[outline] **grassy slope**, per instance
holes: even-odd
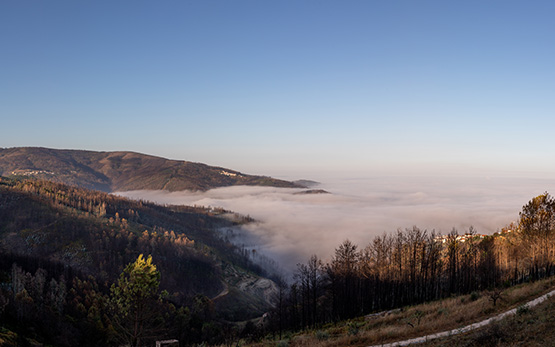
[[[440,339],[421,345],[424,346],[465,346],[470,347],[493,346],[555,346],[555,297],[550,297],[547,301],[532,309],[527,310],[525,309],[521,310],[515,315],[497,322],[492,323],[488,326],[466,334],[445,339]]]
[[[317,330],[311,330],[287,336],[288,346],[367,346],[398,341],[462,327],[516,307],[553,289],[555,285],[555,277],[546,280],[516,286],[503,291],[502,298],[494,307],[487,292],[477,293],[404,308],[380,315],[363,317],[340,323],[327,325]],[[430,342],[425,346],[496,346],[517,345],[538,346],[555,345],[555,299],[551,298],[537,307],[484,328],[462,335]],[[253,346],[274,346],[276,341],[266,341]]]

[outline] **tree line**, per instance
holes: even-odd
[[[298,264],[291,286],[281,282],[275,300],[277,305],[271,315],[270,326],[276,333],[288,329],[296,330],[376,312],[467,293],[512,285],[553,275],[555,271],[555,199],[546,193],[534,198],[523,207],[518,223],[514,223],[489,236],[481,235],[472,227],[462,233],[455,229],[446,235],[414,227],[375,237],[371,242],[362,248],[347,239],[337,247],[330,261],[326,263],[314,255],[306,263]]]

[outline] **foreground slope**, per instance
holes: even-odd
[[[334,346],[357,346],[361,347],[380,346],[404,346],[408,345],[425,346],[552,346],[555,323],[555,296],[544,297],[547,293],[553,293],[555,286],[555,278],[551,277],[540,281],[521,284],[501,290],[501,297],[494,306],[491,297],[494,292],[487,290],[430,302],[377,313],[322,326],[317,329],[300,332],[296,334],[284,334],[288,346],[313,346],[317,347]],[[259,347],[274,346],[276,341],[271,340],[246,345]],[[534,301],[539,298],[544,298],[537,306],[532,306]],[[471,324],[482,325],[474,330],[468,329]],[[433,338],[443,332],[443,338]]]
[[[19,175],[33,177],[107,192],[137,190],[166,190],[170,191],[191,190],[207,190],[212,188],[236,185],[254,185],[284,187],[303,187],[298,184],[268,177],[248,175],[233,170],[197,163],[173,160],[132,152],[101,152],[78,150],[63,150],[34,147],[0,149],[0,175],[5,176]]]
[[[555,346],[555,297],[553,295],[536,307],[530,308],[526,306],[518,306],[516,314],[490,324],[480,329],[468,333],[431,341],[422,345],[424,346],[447,346],[445,345],[474,347],[491,346],[502,347],[507,346],[532,347]]]

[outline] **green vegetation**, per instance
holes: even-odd
[[[117,334],[121,341],[130,346],[140,346],[143,338],[156,335],[156,328],[163,326],[163,319],[161,313],[162,296],[159,292],[160,278],[160,273],[152,262],[152,257],[149,255],[146,261],[141,253],[136,261],[128,265],[121,274],[117,284],[111,285],[110,305],[114,312],[112,320]]]

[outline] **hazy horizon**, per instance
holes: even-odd
[[[553,130],[555,126],[555,26],[553,1],[394,1],[201,1],[195,2],[105,1],[81,2],[64,0],[56,1],[2,1],[0,7],[0,43],[6,53],[0,56],[2,66],[0,147],[33,146],[104,151],[125,150],[223,167],[247,173],[289,179],[319,179],[334,195],[301,197],[257,188],[224,188],[197,195],[156,194],[156,198],[211,203],[264,220],[258,233],[269,251],[282,256],[298,253],[300,229],[314,239],[318,229],[342,230],[336,234],[326,230],[327,253],[345,236],[359,242],[374,234],[414,225],[446,231],[452,227],[465,228],[472,224],[481,232],[492,231],[517,218],[519,208],[531,198],[550,188],[555,172]],[[307,244],[307,254],[316,250]]]
[[[460,177],[369,177],[347,179],[337,178],[321,184],[316,188],[328,190],[331,194],[293,194],[299,189],[290,189],[267,187],[229,187],[213,189],[206,192],[133,191],[116,193],[124,196],[166,204],[181,204],[220,207],[255,218],[258,222],[245,226],[244,242],[246,246],[256,248],[281,264],[286,271],[291,272],[297,263],[305,262],[313,253],[328,261],[335,248],[346,239],[353,241],[361,248],[365,247],[375,236],[414,226],[446,234],[454,227],[462,234],[472,225],[478,233],[491,234],[518,219],[522,206],[534,197],[546,191],[555,191],[555,179],[540,179],[481,177],[464,178]]]

